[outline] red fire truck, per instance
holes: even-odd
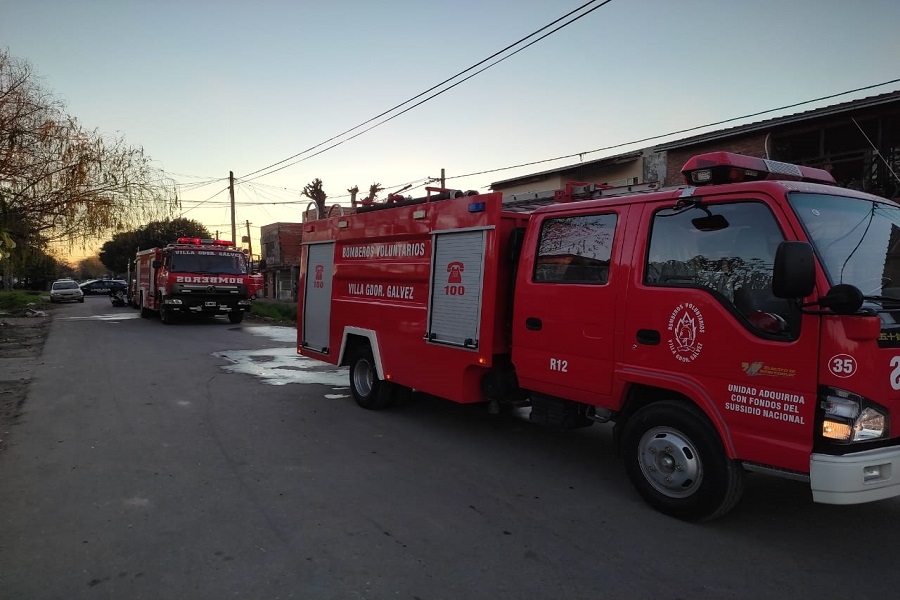
[[[245,254],[230,241],[183,237],[163,248],[152,248],[138,252],[134,262],[134,285],[131,290],[131,304],[139,308],[142,317],[149,317],[158,313],[162,323],[171,324],[176,317],[195,314],[214,315],[226,315],[231,323],[240,323],[251,307],[251,300],[262,286],[261,276],[249,274]]]
[[[305,223],[299,288],[298,353],[337,365],[349,365],[352,396],[363,408],[382,408],[413,389],[463,403],[530,405],[530,421],[563,429],[611,420],[626,470],[638,493],[657,511],[692,522],[722,516],[739,500],[746,472],[761,472],[807,481],[816,503],[858,504],[900,496],[900,204],[874,196],[837,187],[827,171],[723,152],[696,156],[684,165],[685,187],[622,195],[594,184],[570,184],[552,195],[442,194],[359,209],[359,213]]]

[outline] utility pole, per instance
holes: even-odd
[[[233,171],[229,171],[229,185],[231,209],[231,217],[232,243],[236,243],[236,232],[235,209],[234,179]]]
[[[443,167],[441,170],[441,177],[440,186],[441,188],[445,188],[445,170]]]
[[[250,223],[248,219],[246,222],[247,234],[247,238],[249,252],[250,262],[252,266],[253,259],[252,244],[252,240],[250,232]]]

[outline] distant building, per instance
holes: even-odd
[[[691,156],[711,151],[729,151],[757,157],[823,168],[831,172],[839,185],[868,192],[889,198],[900,198],[900,91],[898,91],[702,134],[619,155],[579,163],[493,183],[490,188],[505,195],[561,189],[566,182],[575,181],[621,186],[657,182],[663,187],[683,185],[680,169]]]
[[[296,299],[296,285],[298,280],[301,251],[302,223],[284,223],[280,222],[261,226],[261,258],[260,271],[264,277],[263,297],[275,299],[290,300]]]

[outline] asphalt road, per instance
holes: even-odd
[[[271,340],[271,330],[249,321],[237,326],[221,321],[172,325],[138,318],[132,308],[112,308],[105,297],[88,297],[85,303],[58,307],[19,423],[11,428],[0,461],[0,599],[204,599],[241,598],[365,599],[791,598],[893,598],[900,582],[895,560],[900,550],[900,500],[850,507],[814,505],[804,483],[750,475],[743,501],[727,518],[704,525],[686,524],[654,513],[636,496],[612,450],[611,429],[605,425],[558,435],[516,418],[489,416],[485,410],[422,397],[399,409],[372,413],[357,407],[330,368],[292,356],[290,335]]]

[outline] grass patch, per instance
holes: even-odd
[[[251,308],[251,314],[255,316],[271,320],[278,323],[289,324],[295,324],[297,319],[297,308],[296,303],[268,301],[264,299],[254,299]]]
[[[0,291],[0,311],[10,313],[25,309],[30,304],[39,309],[43,307],[47,304],[46,297],[46,292],[26,290],[14,290],[10,291]]]

